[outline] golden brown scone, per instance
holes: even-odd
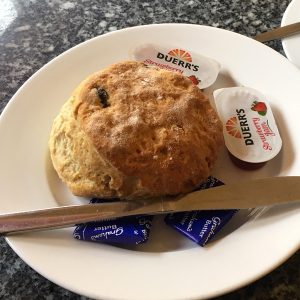
[[[209,176],[223,140],[221,121],[205,96],[190,80],[179,74],[160,69],[149,67],[140,62],[128,61],[115,64],[102,71],[92,75],[82,82],[64,106],[54,122],[49,143],[53,164],[59,175],[75,195],[93,197],[120,197],[127,198],[172,195],[191,191]]]

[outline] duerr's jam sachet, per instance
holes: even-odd
[[[223,123],[223,131],[226,147],[233,156],[242,161],[249,163],[261,163],[266,162],[275,157],[279,152],[282,146],[282,142],[272,111],[270,106],[265,96],[258,91],[248,87],[234,87],[221,89],[214,91],[214,97],[217,110],[220,118]]]
[[[166,46],[150,44],[144,44],[135,48],[131,54],[132,58],[138,61],[140,61],[150,66],[155,66],[167,70],[180,73],[188,78],[201,89],[207,88],[215,82],[220,70],[220,64],[212,58],[191,52],[190,50],[179,48],[172,46]]]

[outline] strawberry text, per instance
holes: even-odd
[[[272,150],[272,148],[268,142],[266,136],[273,136],[275,135],[270,128],[267,122],[264,122],[260,123],[260,118],[253,118],[252,120],[258,134],[262,142],[263,148],[265,150]]]

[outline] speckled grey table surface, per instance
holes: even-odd
[[[240,0],[228,1],[224,0],[202,1],[191,0],[187,1],[150,1],[84,0],[74,1],[52,0],[1,0],[0,7],[0,112],[20,86],[34,73],[46,63],[61,53],[79,43],[101,34],[123,28],[144,24],[175,22],[182,23],[204,24],[230,30],[249,36],[253,36],[258,33],[279,26],[284,12],[290,1],[284,0]],[[62,288],[52,283],[38,274],[28,266],[13,252],[4,239],[0,237],[0,299],[87,299]],[[300,299],[300,253],[298,250],[288,261],[265,277],[245,287],[219,298],[228,300],[237,299]],[[279,41],[267,44],[284,55],[281,44]]]

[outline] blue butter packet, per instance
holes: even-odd
[[[126,217],[114,219],[110,219],[97,222],[91,222],[84,224],[79,224],[75,229],[73,233],[74,238],[81,240],[97,242],[111,243],[124,244],[139,244],[144,243],[148,240],[153,217],[154,216],[143,215],[141,216],[136,216]],[[101,199],[93,198],[89,203],[99,203],[110,202],[108,201],[104,201]]]
[[[169,214],[165,217],[165,223],[184,235],[195,242],[202,246],[206,245],[223,227],[233,216],[238,210],[212,210],[210,211],[194,211],[177,213]],[[211,176],[207,180],[205,183],[201,184],[197,190],[205,189],[223,185],[224,183],[217,179]]]

